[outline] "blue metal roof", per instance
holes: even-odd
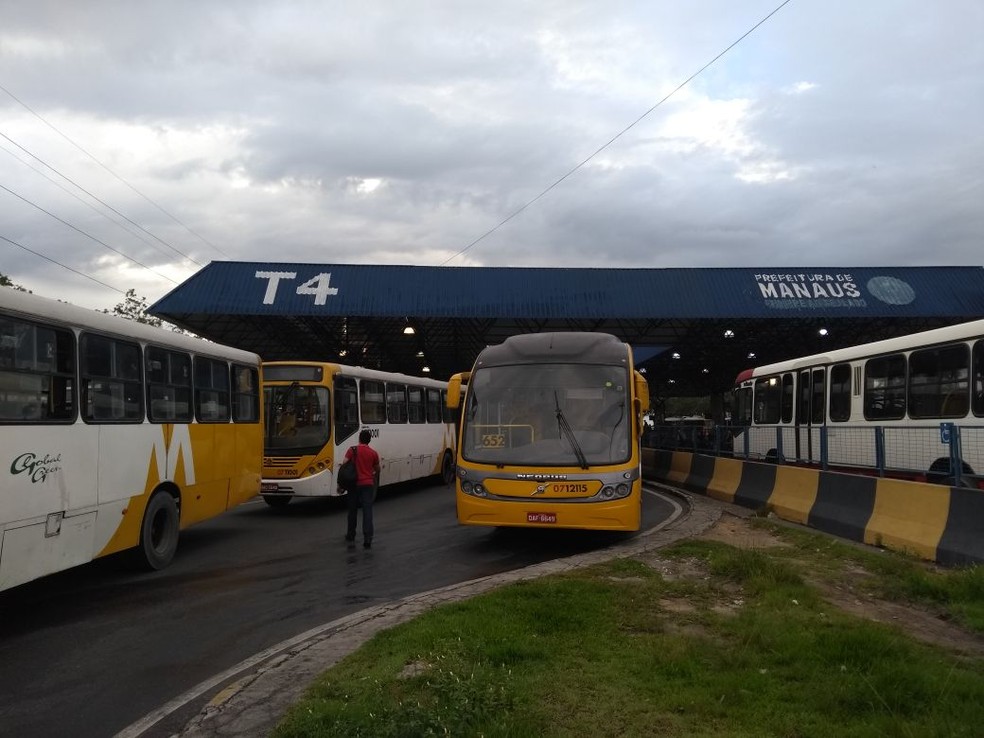
[[[239,262],[213,262],[150,307],[150,313],[164,317],[183,314],[333,316],[386,316],[557,319],[627,318],[692,319],[827,317],[984,317],[984,270],[980,267],[935,267],[683,268],[661,269],[450,267]]]
[[[213,262],[149,308],[149,312],[206,338],[255,352],[265,359],[308,359],[338,361],[409,374],[428,373],[438,379],[469,368],[481,349],[517,334],[556,331],[609,332],[632,346],[637,365],[644,363],[651,386],[658,393],[657,381],[698,395],[730,388],[736,374],[751,363],[767,363],[984,317],[984,267],[860,267],[773,269],[754,268],[668,269],[437,267],[381,265]],[[408,322],[416,329],[411,335],[404,332]]]

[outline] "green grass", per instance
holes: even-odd
[[[748,551],[713,542],[689,541],[659,552],[660,560],[692,575],[667,577],[642,560],[620,559],[582,570],[509,586],[467,601],[439,608],[409,623],[381,633],[324,675],[276,728],[275,736],[694,736],[805,738],[809,736],[979,736],[984,722],[984,663],[910,640],[900,629],[860,620],[831,607],[806,580],[843,576],[847,567],[865,567],[865,585],[880,593],[964,612],[972,622],[983,601],[979,571],[934,572],[904,557],[859,550],[816,535],[775,529],[792,546]]]

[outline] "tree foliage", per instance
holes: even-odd
[[[15,290],[25,292],[31,292],[25,288],[21,285],[15,283],[6,275],[0,272],[0,286],[3,286],[12,288]]]
[[[135,290],[131,288],[126,292],[124,300],[116,305],[112,310],[103,310],[102,312],[109,314],[113,314],[133,321],[150,325],[157,327],[163,327],[164,323],[161,319],[147,314],[148,303],[145,297],[138,297]]]
[[[103,310],[102,312],[149,325],[164,328],[185,335],[197,337],[195,334],[178,327],[157,317],[147,314],[148,303],[146,297],[138,297],[135,290],[131,288],[126,293],[123,301],[114,306],[112,310]]]

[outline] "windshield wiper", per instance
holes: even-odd
[[[556,414],[559,430],[562,434],[566,436],[571,445],[575,455],[581,468],[585,469],[589,468],[584,454],[577,440],[574,432],[567,420],[559,403],[557,392],[554,391]]]
[[[619,414],[618,418],[612,427],[609,433],[609,459],[611,459],[612,453],[612,445],[614,444],[615,436],[615,431],[622,422],[625,416],[625,403],[624,400],[618,404]]]

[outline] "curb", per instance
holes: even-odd
[[[275,646],[197,686],[118,734],[115,738],[138,738],[171,713],[221,686],[203,710],[171,738],[223,738],[269,734],[289,708],[301,699],[312,682],[323,672],[357,649],[377,632],[410,620],[438,605],[463,600],[505,585],[580,568],[611,559],[641,554],[699,534],[712,526],[730,506],[712,499],[686,494],[661,484],[649,483],[680,503],[681,508],[675,517],[629,540],[604,549],[537,564],[523,569],[489,576],[410,596],[394,602],[372,607],[328,623]]]

